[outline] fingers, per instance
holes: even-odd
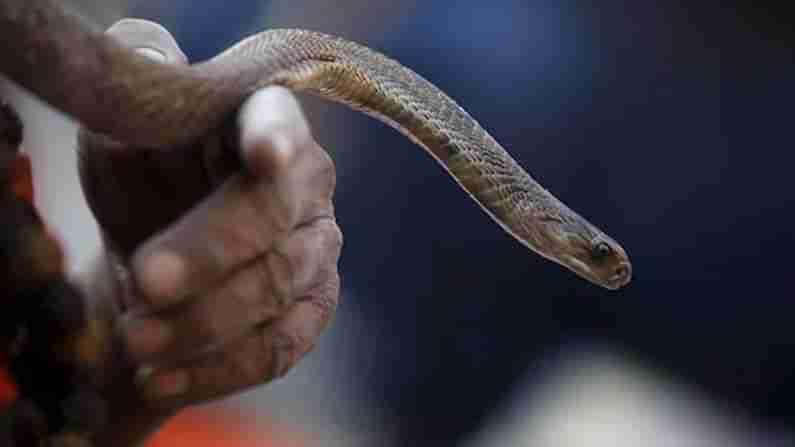
[[[191,362],[170,367],[155,368],[145,384],[145,395],[158,404],[172,406],[214,398],[257,385],[282,376],[313,348],[320,334],[328,324],[335,312],[339,290],[339,278],[335,275],[316,287],[293,306],[285,315],[268,326],[257,328],[242,337]]]
[[[277,241],[283,240],[298,226],[315,218],[332,215],[332,198],[335,177],[333,164],[325,151],[314,142],[299,106],[291,94],[282,88],[268,88],[256,94],[244,105],[240,115],[241,154],[248,172],[233,175],[210,196],[164,232],[149,240],[133,257],[133,272],[144,296],[150,299],[150,305],[155,307],[175,304],[198,290],[205,290],[221,280],[232,271],[269,251]]]
[[[177,405],[222,395],[281,376],[311,348],[333,315],[339,295],[339,277],[337,268],[342,236],[333,218],[334,166],[328,154],[315,142],[300,106],[292,94],[282,87],[270,87],[253,94],[238,111],[236,144],[240,149],[232,167],[243,170],[220,169],[216,177],[214,158],[220,154],[203,154],[205,179],[216,189],[137,249],[130,262],[137,294],[122,325],[132,359],[152,373],[143,387],[155,401]],[[125,20],[114,25],[108,32],[145,55],[171,63],[188,63],[169,33],[152,22]]]
[[[296,300],[313,294],[313,290],[335,278],[342,244],[341,231],[332,219],[319,219],[300,227],[271,251],[233,273],[221,284],[205,293],[181,305],[161,311],[132,317],[128,322],[129,337],[128,352],[136,361],[144,363],[172,363],[196,356],[208,350],[226,344],[248,332],[255,327],[272,321],[283,315]]]
[[[188,60],[171,34],[163,27],[157,23],[141,19],[126,18],[116,22],[105,33],[116,38],[124,45],[155,60],[167,63],[187,65]]]
[[[240,133],[241,156],[248,169],[256,176],[267,177],[287,169],[295,155],[295,148],[310,147],[314,142],[308,124],[301,108],[295,97],[284,87],[272,87],[263,89],[254,94],[243,105],[238,116],[238,126]]]

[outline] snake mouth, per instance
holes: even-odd
[[[621,262],[614,270],[614,274],[607,280],[610,285],[609,289],[614,290],[621,288],[625,286],[631,281],[632,277],[632,271],[631,264],[627,262]]]
[[[597,285],[608,287],[602,279],[595,275],[593,270],[585,263],[573,256],[566,256],[562,264],[581,277]]]
[[[631,281],[632,273],[631,263],[627,262],[620,262],[616,267],[611,270],[611,275],[607,277],[601,272],[593,269],[589,265],[573,256],[566,256],[563,265],[567,267],[578,275],[594,284],[610,290],[616,290],[625,286]]]

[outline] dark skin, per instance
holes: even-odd
[[[102,318],[116,322],[124,355],[108,363],[108,370],[127,370],[108,389],[111,423],[98,444],[137,445],[172,413],[186,406],[235,393],[282,376],[313,347],[334,314],[339,294],[338,260],[343,239],[334,217],[332,199],[335,181],[334,163],[315,141],[294,95],[276,86],[253,93],[224,132],[223,145],[238,152],[239,160],[207,151],[218,147],[211,136],[192,147],[154,152],[134,150],[93,135],[81,138],[81,174],[86,195],[104,236],[107,250],[88,284]],[[162,63],[183,64],[188,62],[167,31],[150,22],[125,20],[113,26],[108,33],[135,50]],[[122,266],[129,276],[109,266]]]

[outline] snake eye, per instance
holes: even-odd
[[[595,244],[592,249],[592,256],[596,259],[602,259],[608,256],[612,253],[612,249],[606,242],[602,241]]]

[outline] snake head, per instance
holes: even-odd
[[[540,225],[534,226],[539,229],[530,240],[532,241],[531,248],[543,256],[560,264],[593,283],[611,290],[619,289],[630,282],[632,275],[632,267],[627,254],[621,245],[561,203],[556,214],[539,216]]]

